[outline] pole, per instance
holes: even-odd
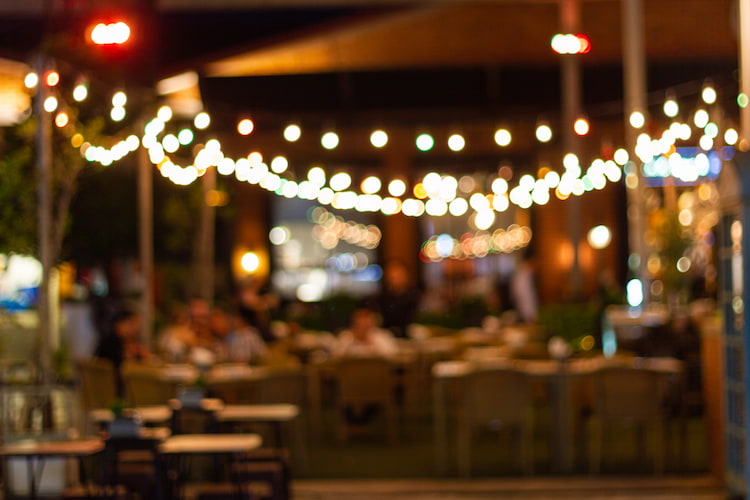
[[[562,134],[564,154],[572,153],[580,158],[580,142],[574,132],[573,125],[581,110],[581,88],[580,63],[577,55],[562,55],[561,62]],[[554,452],[561,472],[570,473],[573,467],[573,452],[569,438],[572,434],[572,420],[571,409],[568,403],[570,389],[567,376],[561,374],[555,382],[553,401],[559,417],[556,426],[556,444]],[[572,195],[566,203],[568,231],[573,253],[573,260],[570,272],[570,297],[578,301],[582,291],[582,282],[580,265],[579,244],[581,240],[581,202],[578,196]],[[580,5],[578,0],[561,0],[560,5],[560,18],[561,28],[564,33],[578,33],[580,24]]]
[[[214,286],[214,244],[215,222],[215,208],[212,203],[209,203],[210,196],[216,187],[216,168],[209,168],[203,176],[201,185],[202,191],[202,203],[200,220],[198,258],[198,272],[199,296],[210,304],[213,304]]]
[[[141,146],[138,151],[138,168],[139,234],[139,255],[143,280],[141,296],[141,315],[142,319],[141,332],[141,341],[150,349],[152,342],[152,331],[154,319],[153,281],[154,261],[153,238],[153,171],[145,148]]]
[[[51,115],[43,109],[45,101],[50,94],[49,88],[44,81],[44,76],[48,68],[48,60],[44,55],[38,55],[35,62],[35,69],[40,78],[40,82],[34,106],[34,112],[38,121],[36,137],[37,204],[39,257],[42,267],[42,275],[39,287],[38,307],[39,323],[39,359],[42,383],[47,384],[52,382],[52,359],[51,344],[52,336],[51,319],[52,299],[50,291],[50,276],[53,265],[52,259],[51,200]]]
[[[579,56],[573,55],[562,55],[561,60],[561,85],[563,154],[572,153],[580,158],[580,144],[573,130],[573,123],[580,114],[581,110],[581,81]],[[567,223],[571,246],[573,259],[570,271],[570,296],[575,300],[579,299],[582,291],[582,278],[581,274],[579,245],[581,240],[581,205],[579,196],[572,195],[566,203],[567,213]],[[580,23],[580,5],[578,0],[561,0],[560,5],[560,16],[561,28],[564,33],[578,33]]]
[[[635,152],[637,132],[630,124],[629,120],[632,113],[638,111],[647,116],[645,46],[644,37],[642,0],[622,0],[623,68],[625,137],[631,159],[629,164],[630,174],[634,176],[635,185],[628,185],[626,194],[627,198],[628,236],[631,256],[636,256],[636,260],[630,259],[630,267],[635,277],[643,284],[644,304],[648,302],[649,296],[644,261],[646,255],[644,238],[645,226],[643,177]]]
[[[741,494],[746,495],[750,487],[750,445],[746,434],[750,428],[750,398],[747,391],[750,386],[750,348],[748,344],[748,335],[747,306],[743,313],[742,357],[744,366],[742,384],[744,388],[744,395],[742,407],[742,420],[741,424],[743,447],[740,457],[729,454],[729,465],[741,465],[742,470],[733,471],[743,473],[741,477],[743,482]],[[740,81],[740,92],[746,96],[750,96],[750,30],[750,0],[739,0],[739,59]],[[735,161],[741,180],[741,211],[740,215],[743,229],[742,234],[742,262],[746,263],[750,247],[750,184],[749,180],[750,163],[746,154],[738,154]],[[744,153],[750,149],[748,138],[750,134],[750,107],[746,106],[740,109],[740,134],[739,149]],[[743,265],[742,281],[741,285],[742,295],[745,305],[750,298],[750,266]],[[733,419],[730,414],[727,420]],[[728,380],[725,375],[725,385]]]

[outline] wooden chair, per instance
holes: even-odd
[[[459,472],[461,476],[467,477],[471,475],[472,443],[475,431],[480,428],[501,432],[515,430],[518,435],[518,452],[523,472],[529,474],[533,472],[533,418],[531,389],[528,375],[505,365],[474,369],[463,378],[463,397],[458,410],[457,435],[457,453]]]
[[[642,456],[647,443],[652,443],[654,450],[653,467],[655,473],[660,474],[664,469],[664,450],[666,414],[664,403],[667,384],[670,374],[662,371],[630,366],[604,366],[594,374],[595,400],[589,428],[589,464],[591,473],[598,473],[601,467],[602,451],[605,433],[605,425],[611,426],[615,423],[626,424],[636,426],[639,437],[639,457]],[[649,440],[646,432],[650,428],[654,437]]]
[[[341,441],[345,441],[357,425],[347,419],[347,413],[355,413],[366,412],[368,408],[376,408],[383,412],[386,422],[388,440],[393,443],[398,439],[398,417],[394,367],[391,361],[382,357],[348,357],[337,360],[334,367],[336,383],[336,406],[338,421],[338,437]]]
[[[117,390],[116,371],[114,365],[110,360],[92,357],[90,358],[78,360],[76,364],[80,387],[80,391],[82,406],[85,412],[96,409],[110,407],[118,398]]]
[[[301,408],[305,408],[306,398],[306,390],[307,386],[305,373],[301,367],[269,367],[264,372],[264,376],[258,380],[258,403],[265,404],[287,403],[297,405]]]
[[[139,363],[124,363],[121,368],[121,374],[126,396],[126,400],[129,406],[134,407],[165,405],[169,399],[175,396],[175,391],[173,385],[158,366]]]

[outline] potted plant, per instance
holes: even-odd
[[[141,423],[140,419],[136,413],[128,411],[124,400],[118,398],[111,403],[110,410],[112,411],[113,417],[108,426],[108,432],[111,438],[128,438],[137,436],[141,427]]]

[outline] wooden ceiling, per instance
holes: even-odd
[[[259,42],[228,57],[218,58],[205,65],[206,75],[214,77],[227,77],[399,69],[487,66],[555,66],[559,59],[549,48],[550,37],[560,31],[560,8],[557,1],[517,1],[496,2],[450,2],[429,6],[420,5],[368,16],[353,16],[352,20]],[[733,0],[647,0],[645,4],[644,21],[647,57],[650,62],[666,62],[737,61]],[[580,4],[580,31],[587,34],[592,42],[592,51],[580,59],[587,65],[618,64],[622,55],[622,39],[621,2],[617,0],[582,0]]]

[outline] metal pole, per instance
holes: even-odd
[[[153,290],[152,286],[154,265],[153,230],[153,171],[145,148],[141,146],[138,151],[138,189],[139,211],[139,247],[141,271],[143,279],[141,297],[141,315],[142,319],[141,334],[141,341],[151,349],[154,312]]]
[[[645,222],[643,202],[645,188],[641,171],[635,152],[637,132],[630,124],[630,115],[637,110],[647,117],[645,45],[644,37],[642,0],[622,0],[623,66],[625,138],[629,149],[631,161],[629,166],[635,177],[635,186],[628,186],[627,193],[628,236],[631,255],[637,256],[637,260],[631,263],[631,269],[643,285],[644,303],[648,303],[649,297],[644,261],[646,253],[644,240]]]
[[[581,110],[581,88],[580,63],[577,55],[563,55],[561,59],[561,86],[563,154],[572,153],[580,158],[580,144],[573,130],[573,123],[580,114]],[[570,271],[570,290],[571,298],[579,299],[582,291],[582,279],[580,265],[579,245],[581,238],[581,204],[578,196],[571,196],[566,204],[568,231],[572,248],[573,261]],[[561,28],[564,33],[578,33],[580,23],[580,5],[578,0],[561,0],[560,5],[560,16]]]
[[[36,136],[37,204],[39,257],[42,267],[42,275],[39,290],[38,304],[39,326],[39,360],[41,371],[41,382],[45,384],[52,382],[51,321],[51,310],[52,300],[50,290],[50,276],[53,265],[52,259],[51,200],[51,180],[52,176],[51,167],[51,116],[44,108],[44,102],[50,94],[49,89],[44,81],[44,76],[48,68],[48,62],[46,56],[38,55],[35,64],[35,69],[40,78],[40,82],[34,106],[34,112],[38,120]]]

